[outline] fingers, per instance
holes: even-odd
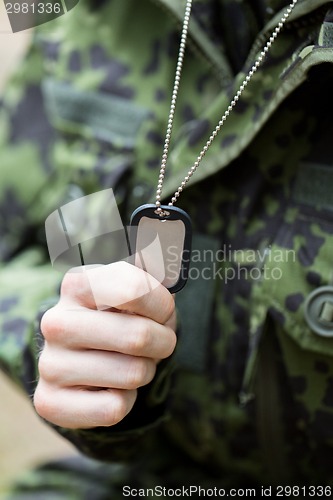
[[[144,271],[124,262],[106,266],[77,268],[68,273],[63,280],[60,302],[42,317],[41,330],[45,338],[45,345],[39,359],[40,376],[34,398],[36,410],[42,417],[57,425],[70,428],[85,428],[114,425],[124,418],[134,405],[138,388],[151,382],[155,374],[157,362],[171,355],[176,345],[174,299],[164,287]]]
[[[136,389],[149,383],[154,377],[156,370],[156,362],[148,358],[130,356],[114,352],[96,351],[86,350],[78,352],[73,356],[72,352],[65,349],[61,349],[49,348],[47,343],[39,359],[39,370],[41,379],[50,385],[61,387],[72,387],[87,386],[99,388],[111,388],[129,390]]]
[[[115,425],[123,419],[129,412],[132,408],[135,402],[137,393],[135,390],[129,391],[114,389],[90,390],[83,388],[80,390],[72,388],[58,389],[53,387],[42,381],[38,386],[35,393],[34,400],[35,409],[40,416],[56,425],[68,428],[75,428],[86,429],[101,426],[110,426]]]
[[[95,267],[74,269],[65,276],[62,285],[62,300],[73,307],[79,305],[93,309],[103,310],[112,308],[137,314],[150,318],[163,325],[172,315],[174,310],[174,300],[166,288],[146,272],[125,262],[118,262],[110,265]]]
[[[60,345],[72,350],[89,349],[111,351],[116,351],[128,355],[146,357],[157,359],[163,359],[171,355],[176,345],[176,336],[173,329],[155,322],[151,319],[135,315],[116,312],[92,310],[88,309],[62,311],[58,305],[45,313],[42,319],[41,328],[43,334],[48,344]]]

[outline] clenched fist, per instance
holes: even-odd
[[[45,339],[45,345],[39,360],[39,370],[40,376],[34,398],[35,409],[40,416],[57,425],[69,428],[86,428],[115,425],[125,417],[134,405],[138,388],[147,384],[153,379],[158,361],[171,355],[176,345],[174,299],[167,289],[144,271],[124,262],[89,269],[77,268],[66,274],[62,283],[60,300],[57,305],[45,313],[42,319],[41,329]]]

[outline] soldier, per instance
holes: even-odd
[[[294,487],[293,495],[328,496],[331,480],[333,412],[333,291],[332,274],[333,212],[330,182],[333,175],[332,150],[333,14],[331,2],[324,0],[294,2],[290,16],[285,20],[286,0],[252,2],[196,0],[193,5],[177,101],[171,117],[173,129],[167,166],[161,172],[159,164],[169,112],[184,6],[174,0],[134,2],[130,0],[98,1],[83,0],[68,14],[52,22],[52,31],[39,28],[28,54],[4,94],[1,118],[1,193],[0,358],[2,368],[32,395],[37,412],[83,452],[79,460],[47,464],[16,485],[10,498],[119,498],[146,494],[150,487],[155,496],[178,494],[200,496],[199,486],[209,494],[249,489]],[[174,299],[166,288],[149,277],[152,291],[145,293],[146,272],[122,261],[91,272],[108,309],[98,308],[85,273],[69,272],[63,277],[50,267],[42,225],[49,214],[70,201],[112,187],[125,224],[136,207],[152,201],[158,183],[157,206],[171,199],[191,216],[193,227],[192,270],[185,288]],[[198,167],[187,173],[227,109],[226,117]]]

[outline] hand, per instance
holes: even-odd
[[[91,428],[97,426],[112,426],[121,421],[133,407],[137,396],[137,389],[153,380],[158,361],[171,355],[176,345],[175,329],[176,325],[174,302],[172,295],[152,277],[142,270],[123,262],[86,270],[78,267],[65,275],[62,283],[60,300],[57,305],[45,313],[42,319],[41,329],[45,339],[45,345],[39,360],[39,370],[40,376],[34,398],[35,409],[41,417],[59,426],[70,428]],[[102,303],[105,310],[99,310]]]

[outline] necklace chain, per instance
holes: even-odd
[[[169,206],[174,205],[179,197],[184,188],[199,166],[199,165],[213,141],[219,132],[241,96],[243,92],[262,63],[273,43],[277,37],[296,4],[298,0],[293,0],[285,11],[270,37],[246,76],[240,86],[223,115],[204,146],[200,152],[197,158],[171,199]],[[166,133],[158,183],[156,193],[156,213],[163,218],[165,214],[161,206],[161,198],[167,162],[176,106],[177,99],[183,64],[187,37],[192,5],[192,0],[187,0],[184,17],[178,56],[173,89]]]

